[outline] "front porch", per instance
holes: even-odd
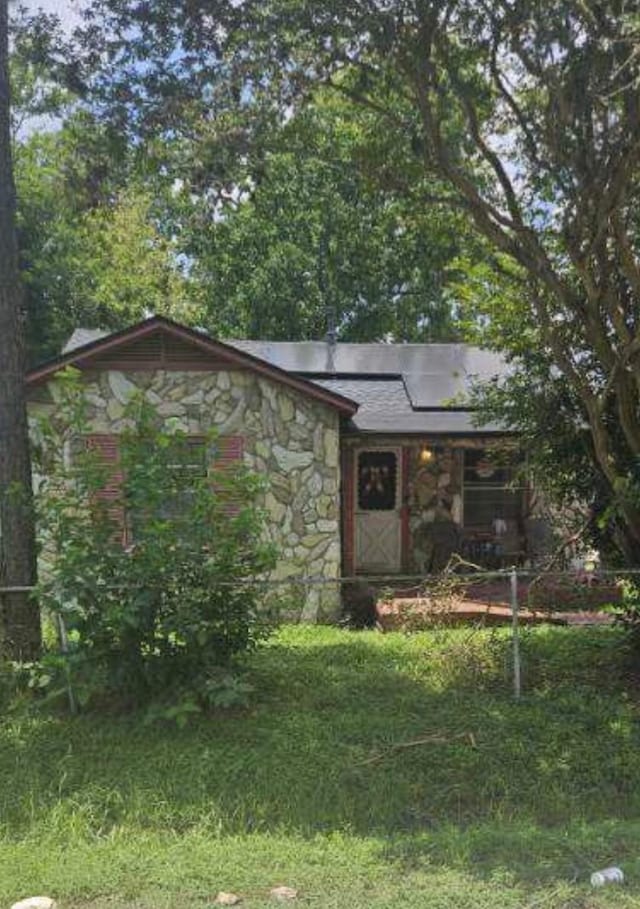
[[[518,470],[518,451],[510,438],[481,437],[441,438],[415,437],[379,439],[346,436],[342,441],[343,572],[346,577],[360,574],[364,576],[423,576],[440,572],[454,554],[490,570],[532,560],[540,546],[541,528],[533,516],[531,492]]]

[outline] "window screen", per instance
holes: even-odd
[[[499,520],[512,524],[518,521],[522,514],[524,488],[518,485],[515,460],[506,460],[504,456],[499,458],[483,449],[464,451],[464,526],[469,527],[490,530],[494,528],[494,522]]]

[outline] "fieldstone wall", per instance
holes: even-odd
[[[199,435],[215,427],[220,435],[241,435],[244,439],[244,461],[248,467],[268,477],[269,485],[263,504],[269,516],[268,533],[281,555],[272,579],[291,580],[291,586],[282,591],[301,599],[299,617],[306,621],[329,620],[339,612],[338,584],[296,586],[295,578],[308,577],[330,580],[340,576],[341,558],[339,507],[339,419],[336,411],[289,388],[246,371],[186,372],[160,370],[123,372],[110,370],[83,373],[93,432],[118,433],[125,429],[124,408],[131,395],[141,390],[160,416],[171,420],[185,432]],[[54,380],[38,392],[31,409],[55,409],[56,385]]]
[[[463,506],[462,495],[463,450],[447,446],[432,449],[432,460],[423,464],[420,459],[420,446],[410,446],[408,461],[409,475],[407,479],[412,568],[426,574],[443,570],[453,551],[458,551],[461,537],[462,513]]]
[[[408,482],[410,507],[413,518],[428,523],[440,520],[448,520],[460,525],[462,521],[462,486],[463,450],[446,447],[432,450],[432,460],[426,463],[420,461],[420,446],[411,446],[408,460],[409,472]]]

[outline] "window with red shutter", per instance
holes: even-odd
[[[113,434],[92,434],[86,437],[87,447],[98,454],[100,461],[107,467],[107,479],[104,486],[96,493],[96,498],[107,504],[108,513],[118,530],[118,535],[124,544],[126,540],[126,526],[124,505],[122,500],[123,492],[123,476],[120,465],[119,440],[118,436]]]
[[[216,439],[212,447],[211,471],[224,471],[241,465],[243,461],[244,447],[244,436],[223,436]],[[232,516],[238,513],[241,503],[234,496],[231,490],[223,490],[217,489],[218,493],[228,498],[228,502],[225,506],[225,512]]]
[[[112,504],[107,510],[118,529],[123,545],[133,542],[136,536],[136,527],[146,516],[126,513],[123,498],[123,475],[120,463],[119,436],[112,434],[92,434],[86,437],[87,446],[98,453],[101,460],[108,468],[108,478],[104,486],[96,495],[97,500]],[[174,459],[169,465],[172,470],[188,483],[189,478],[201,479],[207,475],[207,447],[205,438],[201,436],[191,436],[179,444],[171,455]],[[240,436],[225,436],[215,440],[211,454],[210,466],[213,471],[229,469],[243,462],[244,438]],[[167,496],[162,507],[162,518],[177,518],[185,511],[190,498],[182,488],[179,495]],[[236,514],[240,505],[229,493],[229,514]]]
[[[169,473],[167,488],[162,502],[156,513],[156,517],[173,522],[177,525],[182,520],[189,518],[195,485],[207,477],[207,449],[205,436],[192,436],[186,437],[178,436],[167,452],[168,458],[165,465]],[[136,513],[130,508],[127,514],[130,540],[135,541],[143,522],[149,517],[149,509],[142,507]]]

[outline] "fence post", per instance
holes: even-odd
[[[61,651],[63,656],[65,676],[66,682],[70,713],[75,716],[78,711],[77,704],[71,680],[70,668],[68,659],[69,655],[68,639],[66,627],[62,616],[59,611],[55,613]]]
[[[513,658],[513,674],[514,696],[516,700],[519,700],[521,695],[521,669],[519,639],[519,613],[518,590],[518,578],[516,566],[511,569],[510,578],[510,596],[512,615],[512,636]]]

